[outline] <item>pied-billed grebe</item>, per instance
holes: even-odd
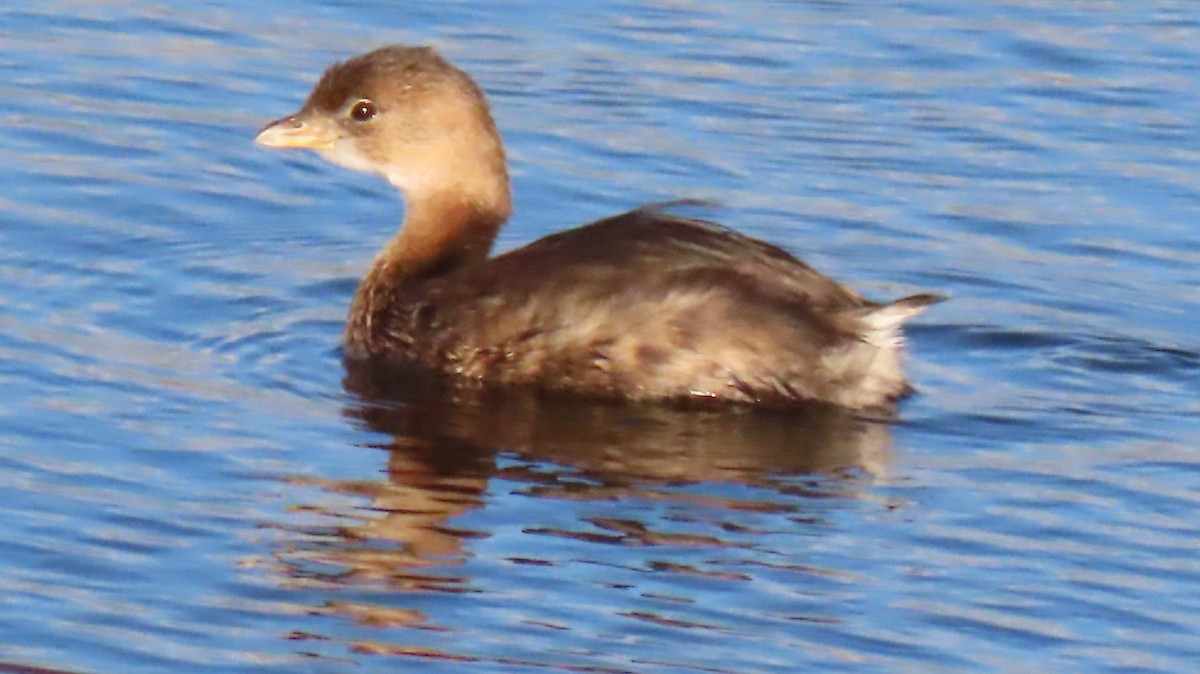
[[[505,151],[483,94],[471,78],[428,47],[389,46],[333,65],[325,72],[299,112],[266,125],[255,140],[263,146],[310,148],[339,165],[383,175],[406,198],[406,218],[400,231],[376,257],[352,300],[344,337],[346,358],[355,364],[416,366],[478,384],[517,385],[636,400],[695,399],[769,403],[820,401],[854,409],[882,409],[909,390],[900,366],[902,322],[942,298],[924,293],[882,305],[867,300],[776,247],[713,224],[647,207],[559,233],[496,257],[488,257],[495,237],[512,210]]]

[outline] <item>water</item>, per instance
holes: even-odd
[[[728,672],[1189,671],[1200,656],[1198,320],[1200,184],[1200,10],[1193,3],[713,2],[482,3],[286,2],[48,2],[0,12],[0,552],[0,671],[141,672],[235,671]],[[511,149],[518,214],[501,248],[647,201],[687,197],[721,200],[723,222],[778,243],[878,298],[931,289],[953,295],[910,331],[918,391],[894,426],[842,419],[641,410],[505,399],[452,407],[421,399],[401,407],[365,403],[345,391],[337,347],[345,305],[366,262],[400,217],[389,186],[300,154],[267,153],[250,142],[259,125],[296,107],[326,63],[389,42],[433,42],[482,81]]]

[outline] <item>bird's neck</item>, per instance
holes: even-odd
[[[499,230],[511,212],[511,201],[506,178],[502,184],[491,185],[487,190],[446,189],[433,192],[408,192],[405,222],[401,229],[377,255],[356,291],[347,322],[345,340],[349,355],[369,355],[380,349],[388,318],[386,313],[404,305],[404,294],[416,285],[486,259]]]

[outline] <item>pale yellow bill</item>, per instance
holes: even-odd
[[[256,136],[255,141],[258,145],[274,148],[291,148],[330,149],[340,136],[336,129],[316,121],[293,115],[269,123]]]

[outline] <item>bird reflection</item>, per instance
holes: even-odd
[[[541,521],[519,522],[521,532],[533,541],[544,535],[590,544],[669,548],[679,546],[717,548],[738,545],[725,539],[754,536],[753,529],[737,527],[738,512],[801,511],[806,500],[854,497],[859,481],[838,476],[878,476],[887,470],[890,441],[888,425],[833,408],[773,410],[721,407],[690,409],[588,401],[534,393],[443,390],[436,381],[396,388],[394,371],[383,382],[367,370],[351,370],[344,385],[356,398],[344,414],[386,438],[386,479],[371,481],[319,480],[320,488],[365,499],[369,508],[334,514],[346,524],[306,541],[293,539],[281,557],[293,577],[313,577],[313,568],[339,570],[320,578],[323,589],[384,586],[389,593],[476,592],[480,587],[464,570],[471,558],[471,541],[493,534],[455,524],[468,513],[489,507],[489,486],[500,480],[509,488],[539,499],[582,501],[634,500],[704,504],[704,512],[729,513],[712,535],[671,531],[678,523],[600,516],[568,526]],[[325,603],[318,612],[339,615],[364,625],[440,629],[427,615],[406,606],[337,601]],[[679,564],[666,553],[649,564],[653,571],[725,578],[727,572]],[[545,564],[535,543],[505,561],[525,565]],[[696,483],[744,484],[755,490],[686,489]],[[355,649],[374,652],[392,648],[373,642]],[[421,657],[459,656],[422,652]],[[411,654],[410,646],[395,651]]]

